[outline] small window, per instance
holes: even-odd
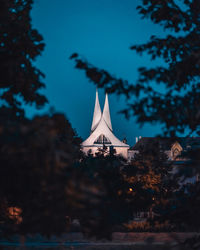
[[[173,152],[173,156],[174,158],[178,156],[179,154],[180,156],[180,151],[176,148]]]

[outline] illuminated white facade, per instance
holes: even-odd
[[[110,115],[109,104],[108,100],[108,96],[106,93],[104,108],[102,113],[99,102],[98,93],[98,91],[96,91],[96,98],[95,105],[91,130],[90,136],[82,143],[82,148],[83,152],[87,153],[90,150],[92,154],[94,154],[99,150],[97,149],[106,147],[111,150],[111,149],[115,149],[116,153],[117,154],[121,155],[125,158],[129,157],[128,156],[128,153],[129,145],[119,140],[113,133]]]

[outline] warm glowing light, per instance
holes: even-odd
[[[122,193],[122,191],[120,189],[118,192],[118,195],[121,195]]]
[[[8,210],[9,218],[15,220],[16,222],[16,224],[20,224],[22,221],[22,216],[21,218],[22,210],[22,209],[18,207],[9,207]]]
[[[131,188],[129,188],[129,191],[132,192],[134,190]]]

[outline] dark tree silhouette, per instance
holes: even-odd
[[[169,219],[164,217],[164,215],[169,213],[173,208],[174,190],[179,189],[179,184],[174,180],[174,176],[172,172],[173,167],[167,156],[164,151],[160,148],[159,139],[158,139],[140,147],[131,162],[131,163],[124,167],[123,172],[128,183],[130,188],[129,196],[132,207],[132,211],[136,213],[139,212],[149,212],[149,220],[153,223],[162,222],[162,223]]]
[[[117,79],[105,70],[98,68],[84,60],[75,52],[71,57],[75,62],[75,67],[81,70],[85,71],[87,77],[100,88],[105,88],[107,92],[125,96],[127,99],[127,106],[122,112],[128,117],[132,115],[137,118],[137,122],[141,125],[148,122],[153,123],[157,122],[162,125],[164,134],[173,137],[182,134],[192,134],[196,136],[200,134],[199,126],[200,122],[200,20],[200,0],[184,0],[180,1],[170,0],[141,0],[138,10],[142,18],[148,18],[155,24],[161,25],[166,32],[164,37],[151,36],[150,40],[147,43],[139,45],[133,45],[130,49],[135,51],[142,55],[146,53],[150,56],[152,60],[162,59],[163,63],[158,66],[148,68],[144,67],[139,68],[139,77],[136,83],[132,83],[120,78]],[[157,213],[165,212],[165,218],[172,222],[181,226],[187,230],[199,230],[199,181],[185,185],[180,188],[174,190],[174,200],[172,199],[168,207],[163,205],[159,199],[155,208]],[[190,177],[199,174],[199,149],[193,149],[185,155],[187,159],[185,168],[180,168],[176,175],[177,180],[186,179],[190,172]],[[188,243],[195,247],[199,240],[197,239]],[[159,85],[165,88],[165,92],[159,93]],[[165,192],[161,192],[160,197],[164,195]]]
[[[77,68],[85,71],[88,78],[92,81],[99,87],[104,87],[108,92],[125,95],[128,99],[127,106],[123,111],[127,116],[134,115],[137,119],[138,123],[143,124],[147,122],[157,122],[162,124],[165,134],[173,136],[178,133],[191,132],[195,132],[200,133],[198,126],[200,122],[200,107],[199,103],[200,97],[200,81],[199,77],[200,67],[200,47],[199,43],[200,37],[200,0],[184,0],[180,1],[168,0],[141,0],[138,7],[139,12],[143,18],[149,18],[153,23],[162,25],[166,32],[166,36],[163,38],[152,36],[146,44],[132,46],[131,49],[141,54],[145,53],[149,54],[152,60],[159,58],[163,59],[163,64],[153,68],[147,68],[145,67],[139,68],[139,77],[136,83],[131,84],[122,79],[117,79],[106,71],[99,69],[83,60],[75,52],[71,57],[75,62]],[[165,88],[165,93],[159,93],[157,85],[162,84]]]
[[[68,120],[61,114],[55,114],[39,116],[29,120],[24,115],[24,104],[36,104],[37,107],[42,107],[48,100],[38,92],[44,85],[40,79],[45,76],[36,68],[33,63],[37,56],[40,55],[44,47],[43,39],[36,29],[32,29],[30,14],[33,0],[2,0],[0,11],[0,66],[1,70],[0,89],[0,223],[0,233],[8,235],[11,233],[40,233],[45,234],[60,233],[67,230],[67,226],[66,217],[68,214],[67,204],[71,202],[67,198],[66,192],[68,180],[70,176],[72,166],[80,157],[80,141]]]
[[[0,17],[0,70],[1,74],[0,85],[0,105],[11,108],[18,115],[24,115],[22,104],[35,104],[39,108],[43,106],[47,101],[46,97],[37,91],[45,86],[40,80],[45,76],[39,69],[37,69],[33,63],[37,56],[40,55],[44,48],[43,38],[38,32],[37,30],[32,28],[30,14],[33,1],[31,0],[1,0]]]
[[[129,183],[125,180],[121,170],[123,167],[125,162],[123,158],[114,155],[113,153],[109,154],[105,151],[99,151],[95,157],[92,155],[84,156],[81,161],[77,164],[72,178],[68,195],[72,201],[69,205],[71,208],[71,213],[74,218],[78,218],[80,222],[82,230],[87,236],[95,236],[98,238],[106,238],[111,239],[112,233],[116,228],[129,220],[132,216],[132,211],[128,197],[129,187]]]
[[[71,177],[73,164],[80,159],[80,140],[76,135],[70,124],[62,114],[53,114],[52,116],[46,115],[42,116],[38,116],[31,120],[26,119],[18,121],[16,119],[12,120],[8,118],[0,122],[0,160],[1,164],[0,173],[0,186],[1,220],[1,229],[3,233],[39,233],[47,235],[65,232],[67,231],[67,221],[66,216],[69,216],[68,205],[70,201],[67,196],[66,191],[68,188],[68,182]],[[9,211],[13,208],[21,211],[18,217],[13,218]]]
[[[165,156],[155,147],[158,154],[143,152],[137,156],[131,167],[123,167],[123,161],[113,155],[104,155],[100,151],[96,158],[90,156],[80,158],[80,141],[70,124],[63,115],[58,114],[39,116],[29,120],[23,117],[22,103],[35,104],[39,107],[46,103],[46,98],[37,91],[44,86],[41,82],[42,73],[34,67],[33,60],[40,54],[43,49],[42,37],[31,26],[30,12],[32,4],[32,0],[2,0],[0,14],[0,37],[1,87],[0,132],[0,208],[1,232],[33,233],[38,232],[45,234],[60,233],[66,231],[66,216],[79,219],[85,233],[102,237],[109,237],[115,225],[125,222],[131,217],[133,212],[143,208],[157,207],[157,213],[162,213],[165,208],[161,201],[169,199],[171,190],[169,175],[169,168],[164,167]],[[116,79],[107,72],[99,69],[82,60],[76,53],[70,57],[75,60],[77,68],[85,70],[88,77],[100,87],[105,87],[108,92],[123,94],[128,98],[133,96],[137,98],[123,112],[128,115],[135,114],[140,123],[157,121],[165,125],[165,132],[172,135],[187,128],[198,133],[199,110],[199,1],[186,0],[179,6],[172,0],[143,0],[138,8],[143,17],[150,17],[153,22],[162,24],[166,28],[173,32],[164,39],[153,37],[146,45],[132,46],[139,53],[148,52],[153,58],[162,57],[165,62],[164,66],[151,69],[141,68],[138,82],[132,85],[121,79]],[[167,92],[162,95],[152,88],[151,83],[164,83]],[[194,192],[196,186],[186,189],[197,198],[199,188]],[[183,191],[183,199],[188,200]],[[198,207],[198,201],[194,205]]]
[[[168,214],[167,213],[165,217],[172,223],[176,224],[182,229],[188,231],[200,231],[200,214],[199,212],[200,204],[199,200],[200,188],[199,173],[200,175],[199,160],[200,151],[199,147],[195,147],[194,145],[190,149],[183,153],[181,157],[183,157],[187,159],[182,165],[178,167],[175,176],[174,176],[179,184],[180,188],[175,190],[174,194],[175,194],[174,198],[173,205],[175,209],[170,210]]]

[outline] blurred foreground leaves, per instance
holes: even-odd
[[[8,223],[5,223],[5,227],[9,230],[18,230],[15,232],[28,233],[36,233],[38,232],[48,234],[61,232],[66,228],[67,200],[66,191],[68,180],[71,178],[72,166],[80,157],[80,140],[76,135],[70,124],[62,114],[55,114],[51,116],[45,115],[36,117],[31,120],[14,117],[10,119],[1,113],[0,130],[0,160],[1,164],[0,173],[0,198],[2,206],[1,216],[6,216],[8,207],[18,207],[23,210],[21,215],[23,219],[21,223],[15,227],[8,227]],[[4,222],[4,218],[0,219]]]

